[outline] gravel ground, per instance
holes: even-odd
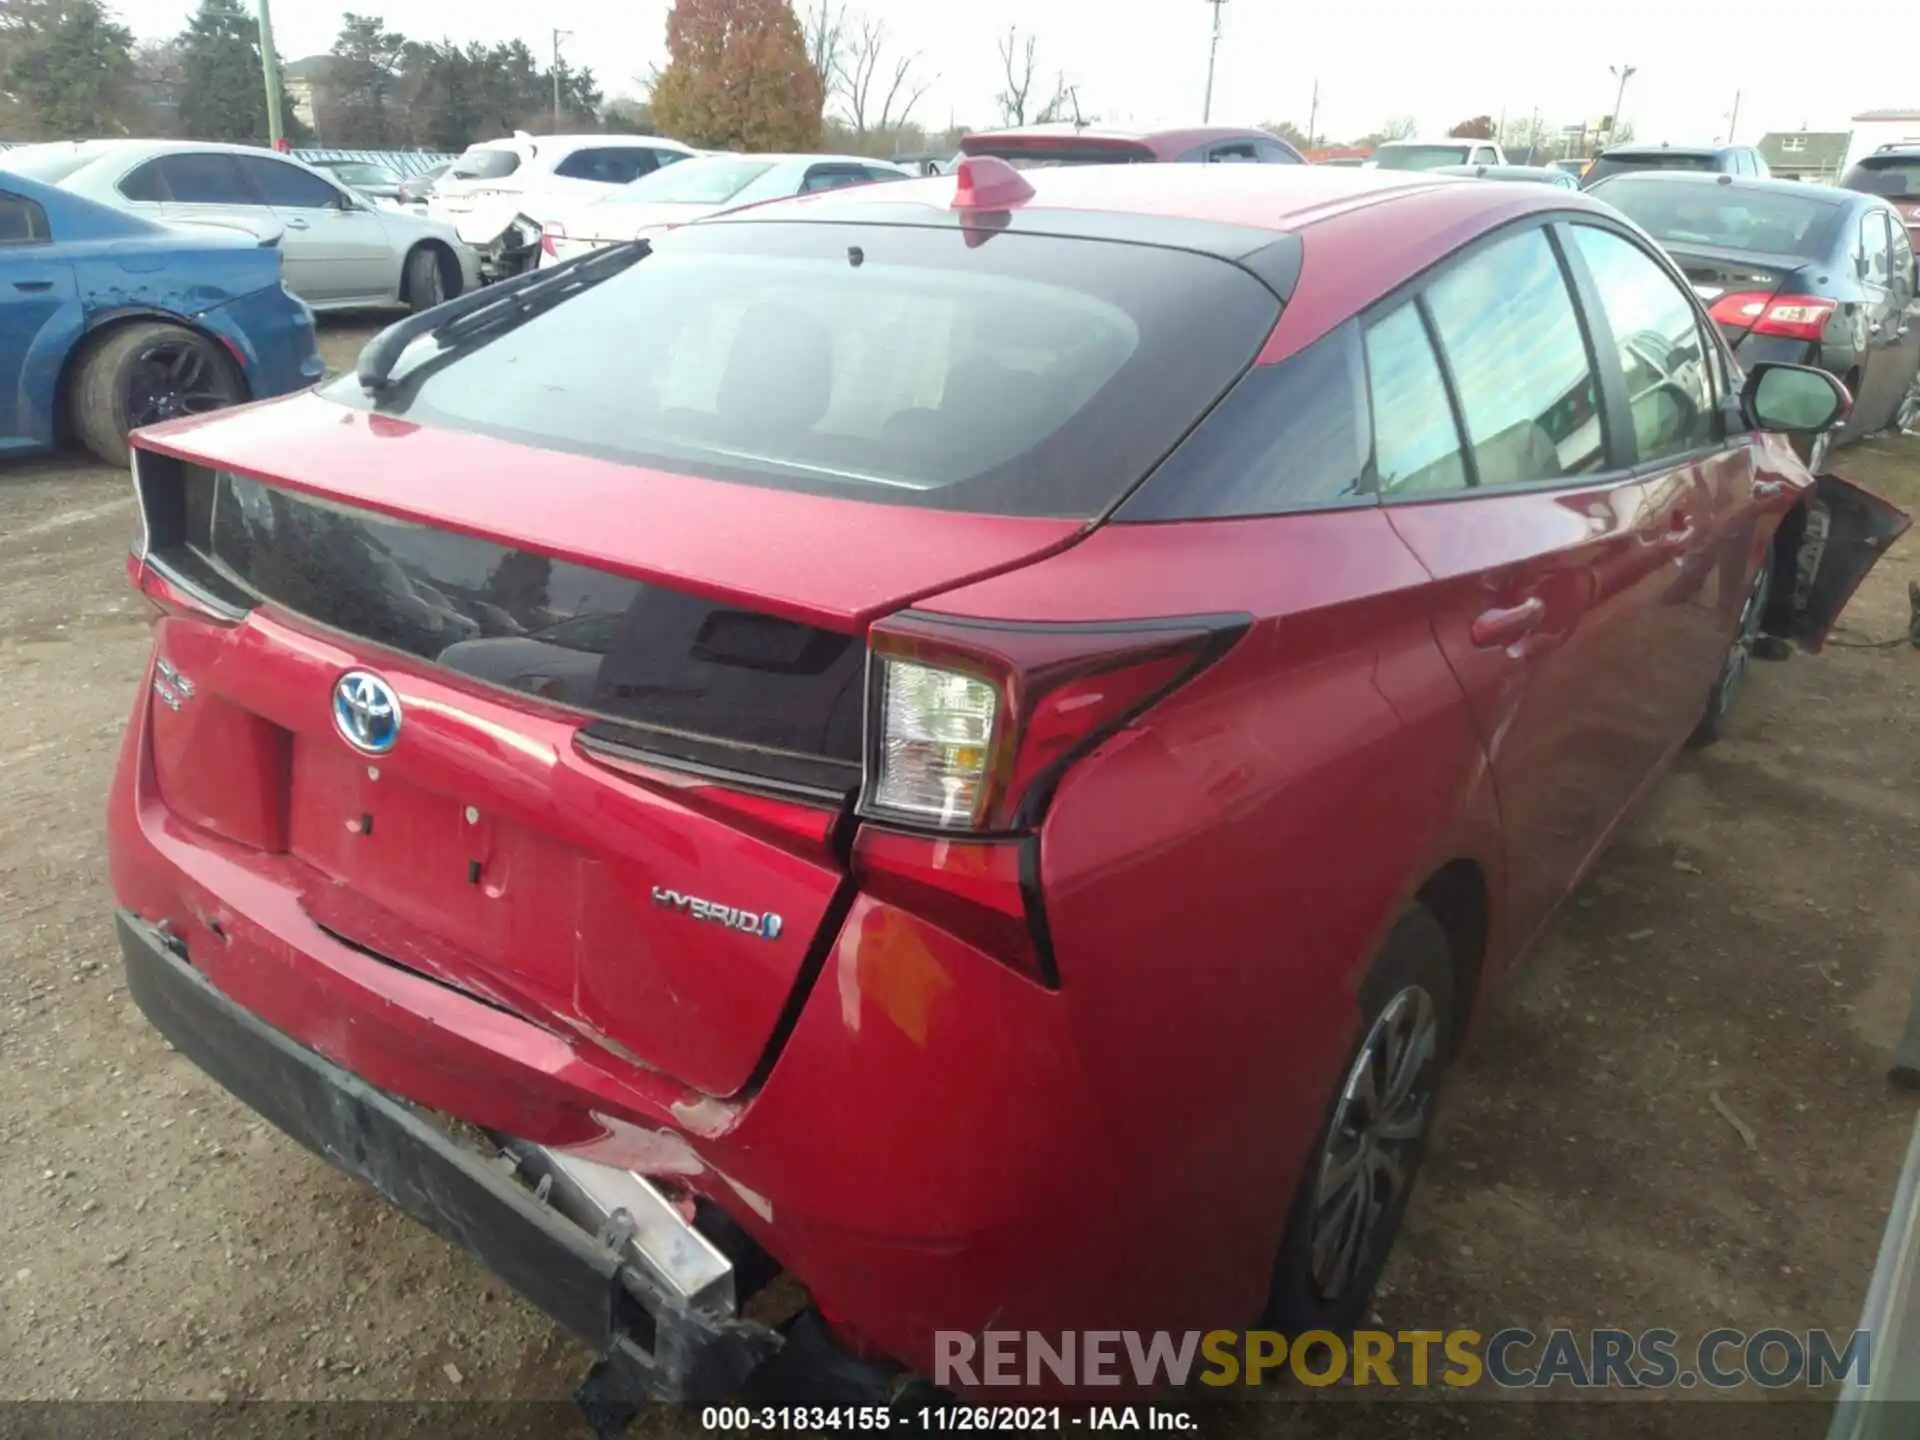
[[[1480,1026],[1445,1108],[1443,1132],[1379,1303],[1387,1325],[1673,1328],[1853,1326],[1915,1109],[1882,1079],[1914,982],[1911,939],[1920,886],[1911,862],[1920,823],[1912,717],[1920,659],[1902,638],[1920,544],[1905,543],[1877,569],[1846,618],[1845,647],[1756,669],[1725,743],[1684,757],[1553,927],[1509,1000]],[[145,625],[120,568],[134,514],[124,475],[62,457],[0,474],[0,1095],[0,1398],[220,1402],[163,1412],[186,1434],[221,1428],[241,1401],[564,1401],[588,1357],[482,1270],[256,1120],[151,1033],[126,996],[111,935],[102,836],[102,800],[146,648]],[[1343,1405],[1243,1407],[1225,1425],[1242,1434],[1625,1434],[1627,1411],[1503,1405],[1417,1405],[1388,1415]],[[375,1434],[483,1423],[490,1437],[555,1434],[569,1412],[527,1404],[485,1411],[303,1408],[310,1432]],[[1920,441],[1879,440],[1843,453],[1838,470],[1920,503]],[[1693,1438],[1727,1410],[1682,1401],[1633,1409],[1631,1433]],[[131,1414],[152,1434],[158,1411],[39,1412],[47,1434],[81,1412],[94,1433]],[[1825,1415],[1808,1404],[1764,1407],[1785,1433],[1820,1434]],[[373,327],[329,323],[328,360],[344,367]],[[664,1416],[646,1429],[692,1428]]]

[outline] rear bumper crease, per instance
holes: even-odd
[[[632,1385],[649,1400],[692,1401],[732,1397],[781,1343],[775,1331],[734,1316],[730,1290],[707,1276],[689,1303],[683,1292],[695,1290],[647,1259],[630,1226],[614,1225],[596,1235],[539,1199],[510,1176],[391,1097],[275,1030],[229,999],[187,961],[167,934],[123,910],[116,913],[116,929],[134,1002],[174,1048],[289,1136],[337,1168],[361,1180],[422,1224],[467,1249],[520,1294],[600,1354],[614,1360]],[[522,1162],[568,1163],[551,1153],[516,1141],[510,1148]],[[713,1246],[682,1220],[687,1250],[703,1253],[710,1271]],[[654,1205],[647,1224],[672,1226],[671,1211]]]

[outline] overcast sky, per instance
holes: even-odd
[[[1618,0],[1599,6],[1562,7],[1510,0],[1352,0],[1346,5],[1227,0],[1212,110],[1216,124],[1290,120],[1305,129],[1316,79],[1321,97],[1316,132],[1339,139],[1370,131],[1391,115],[1409,114],[1428,132],[1480,113],[1572,123],[1610,111],[1616,84],[1608,65],[1633,64],[1622,112],[1641,137],[1694,143],[1724,137],[1737,90],[1741,90],[1737,137],[1748,142],[1773,129],[1847,129],[1850,115],[1869,108],[1920,107],[1920,78],[1894,57],[1913,24],[1912,0],[1852,0],[1832,41],[1844,52],[1866,35],[1886,37],[1885,64],[1827,63],[1816,39],[1782,40],[1776,12],[1755,0]],[[1066,72],[1088,114],[1132,124],[1192,123],[1202,115],[1211,11],[1202,0],[853,0],[888,28],[935,82],[914,117],[931,126],[992,123],[1001,82],[995,38],[1014,22],[1037,38],[1042,70]],[[556,25],[575,32],[562,45],[576,63],[591,64],[607,93],[641,92],[650,69],[664,60],[664,20],[670,0],[493,0],[362,0],[362,6],[413,37],[496,40],[518,36],[545,57]],[[328,48],[341,11],[326,0],[274,0],[274,23],[283,62]],[[191,0],[118,0],[120,15],[144,39],[179,30]]]

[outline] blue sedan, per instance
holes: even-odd
[[[255,233],[216,227],[168,228],[8,172],[0,152],[0,455],[44,452],[70,436],[109,464],[127,464],[127,433],[140,426],[304,388],[324,374],[310,310],[282,286],[280,251]]]

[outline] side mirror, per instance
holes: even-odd
[[[1764,431],[1787,433],[1812,433],[1831,429],[1846,418],[1854,401],[1844,385],[1828,372],[1811,367],[1769,362],[1756,363],[1749,372],[1741,397],[1742,411],[1751,424]]]

